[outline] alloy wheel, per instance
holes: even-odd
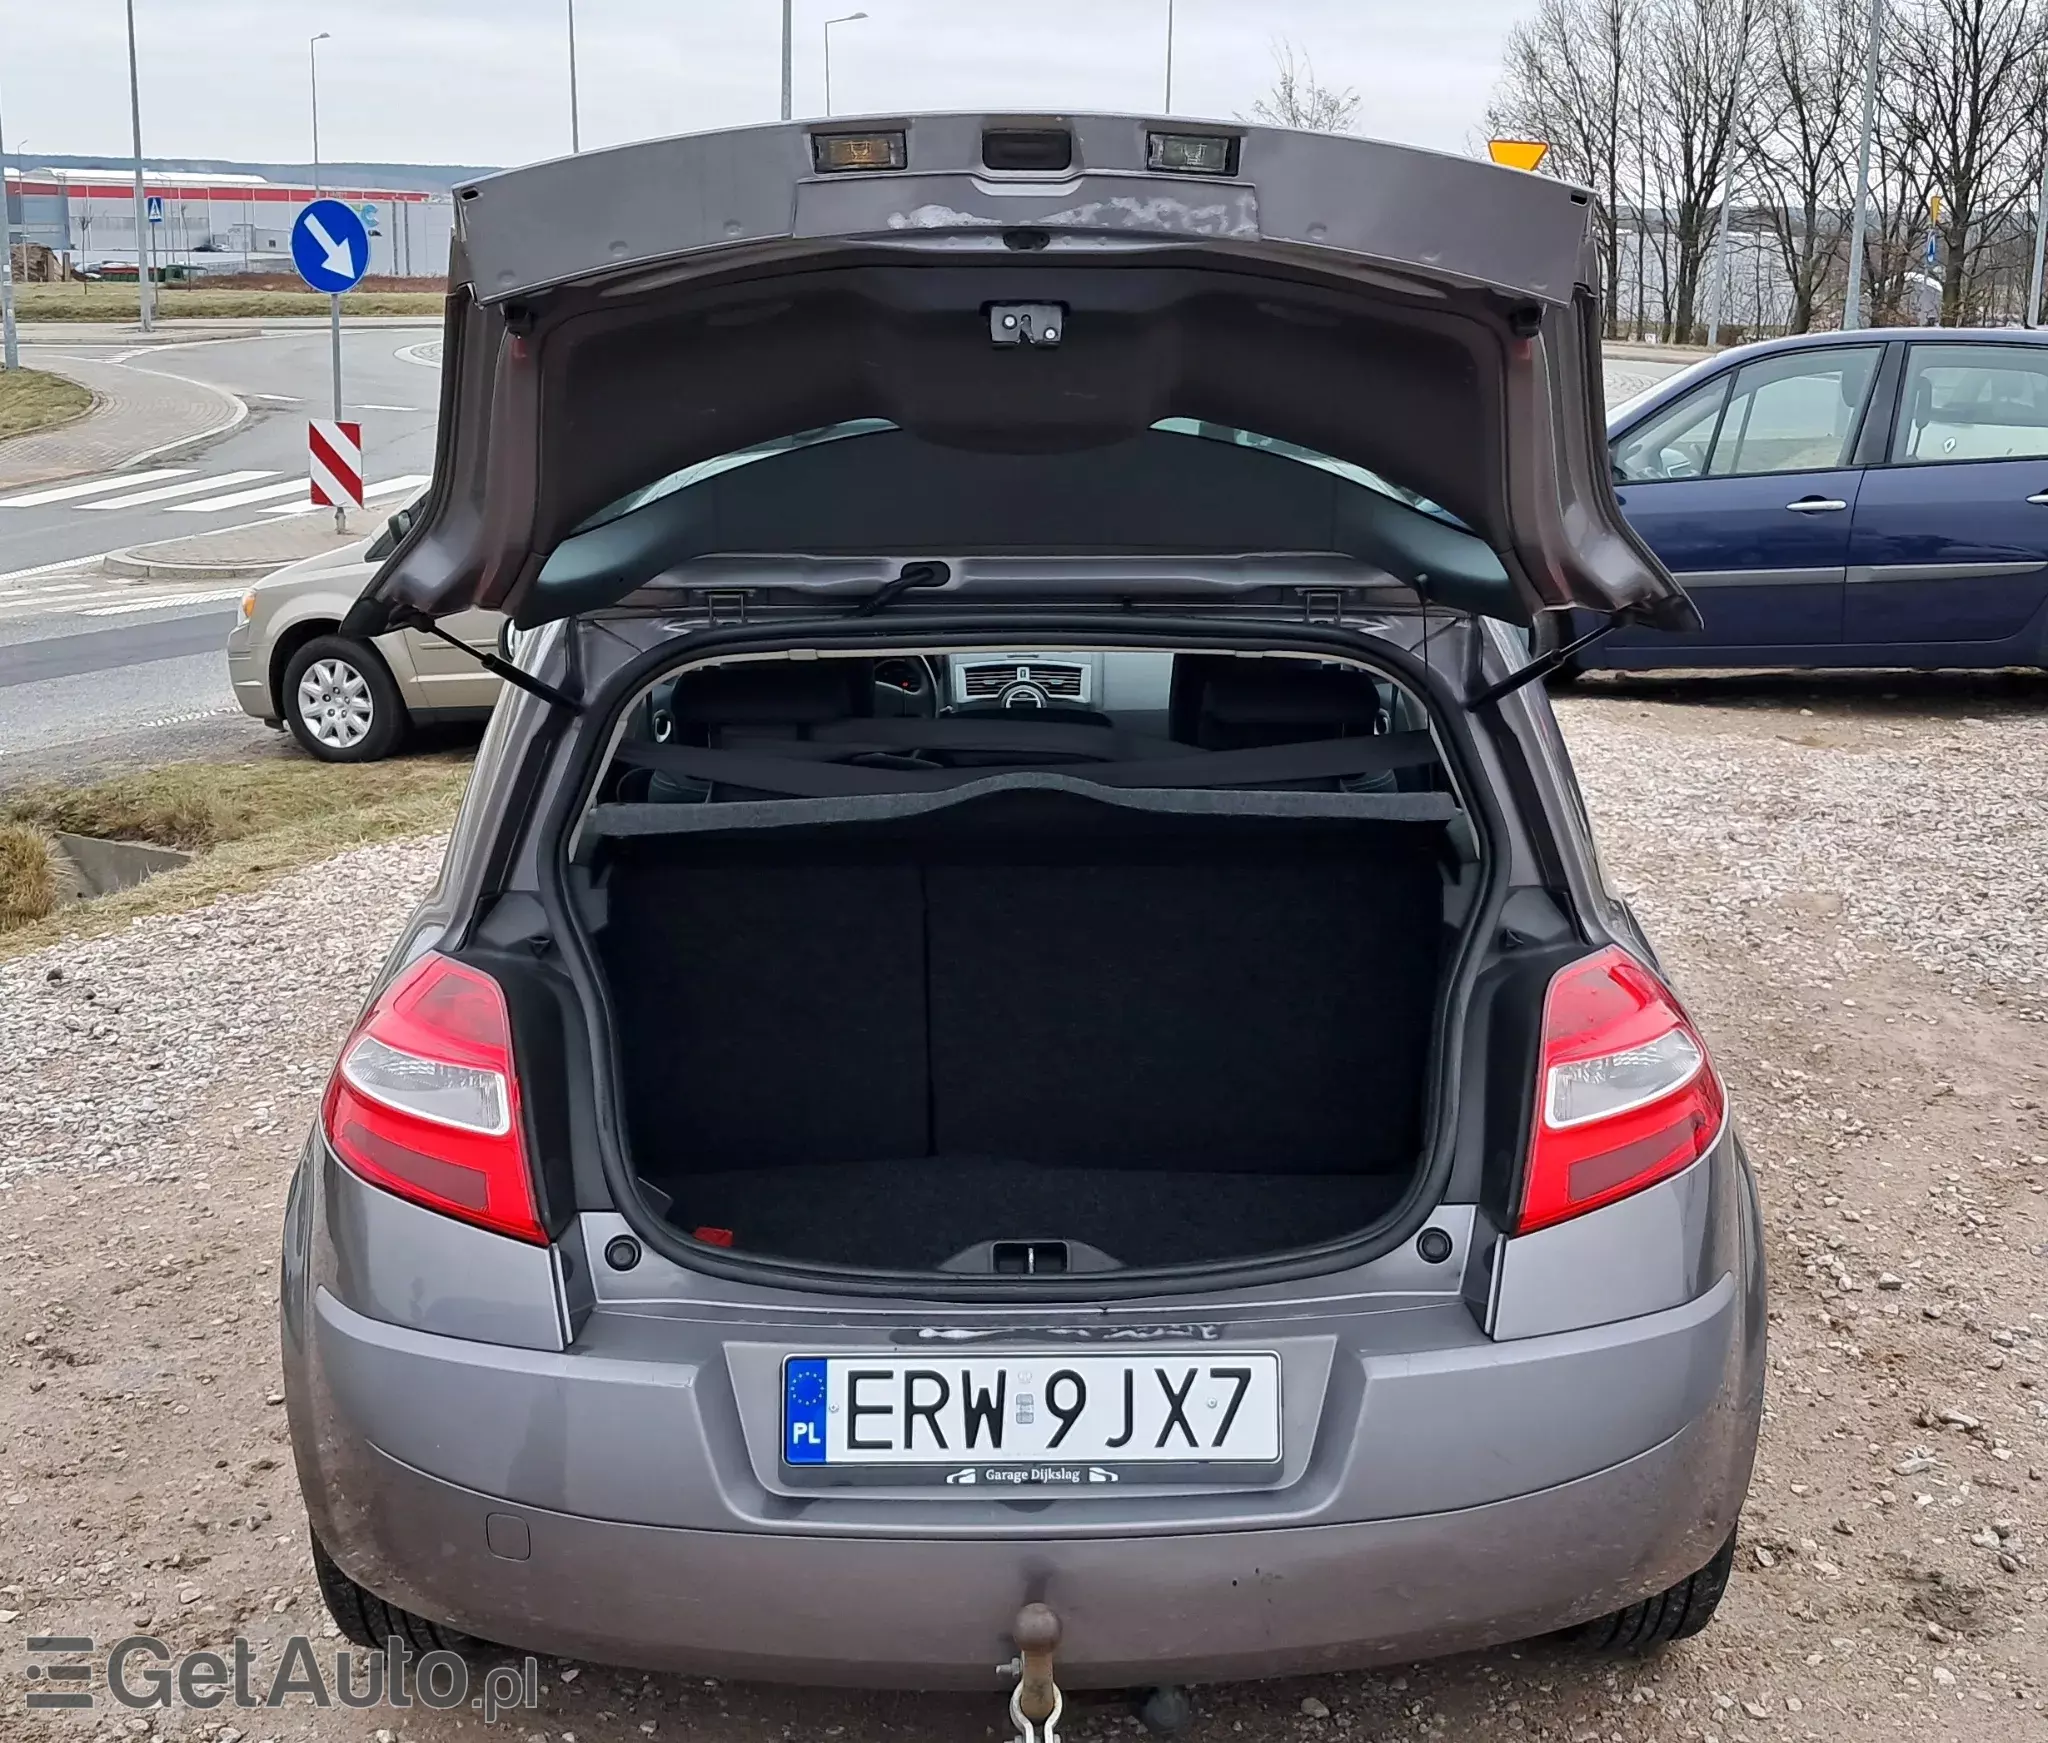
[[[302,721],[315,739],[332,749],[345,750],[358,746],[371,730],[375,709],[368,682],[361,670],[343,660],[330,658],[315,661],[302,673],[297,690],[297,704]]]

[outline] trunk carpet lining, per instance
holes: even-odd
[[[1161,839],[911,832],[901,839],[845,825],[729,844],[667,839],[632,844],[612,866],[601,948],[615,1001],[636,1169],[674,1198],[678,1224],[733,1228],[742,1247],[852,1264],[926,1267],[982,1240],[1040,1237],[1088,1240],[1128,1264],[1180,1263],[1298,1245],[1360,1228],[1388,1207],[1417,1159],[1443,928],[1435,827],[1375,822],[1332,827],[1269,822],[1252,829],[1179,831]]]
[[[1162,1176],[1145,1170],[1053,1167],[982,1157],[947,1157],[718,1171],[682,1177],[672,1219],[686,1229],[704,1226],[732,1230],[737,1248],[798,1260],[928,1270],[986,1240],[1068,1240],[1089,1243],[1131,1268],[1196,1263],[1308,1245],[1366,1226],[1391,1207],[1404,1182],[1390,1176],[1198,1172]]]

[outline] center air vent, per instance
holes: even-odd
[[[1078,703],[1086,701],[1087,668],[1076,664],[1035,661],[990,661],[965,665],[960,671],[960,698],[966,701],[1001,699],[1022,686],[1057,701]]]

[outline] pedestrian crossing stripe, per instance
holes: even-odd
[[[203,474],[190,467],[157,467],[22,491],[0,497],[0,511],[58,506],[73,510],[121,512],[143,509],[188,515],[217,513],[258,505],[264,515],[288,515],[312,511],[306,479],[283,476],[276,469],[245,469]],[[368,483],[362,492],[365,502],[420,488],[430,482],[430,474],[408,474]]]
[[[157,468],[91,481],[67,484],[48,489],[38,489],[0,499],[0,508],[27,508],[67,501],[158,480],[186,476],[190,468]]]
[[[236,587],[186,592],[137,600],[124,600],[117,603],[100,605],[73,604],[67,607],[78,615],[93,617],[115,616],[168,607],[215,603],[240,598],[248,588],[245,584]]]

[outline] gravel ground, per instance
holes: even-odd
[[[1562,704],[1612,877],[1641,909],[1710,1037],[1759,1160],[1775,1295],[1770,1410],[1730,1598],[1706,1634],[1653,1660],[1609,1663],[1540,1644],[1391,1672],[1199,1691],[1195,1739],[1524,1737],[1579,1742],[2048,1738],[2048,1197],[2048,1050],[2041,1035],[2048,691],[1901,680],[1849,687],[1736,681],[1595,683]],[[0,966],[0,1628],[113,1637],[149,1626],[182,1650],[245,1634],[272,1655],[291,1632],[323,1633],[277,1402],[274,1243],[284,1181],[334,1047],[405,908],[432,875],[436,848],[420,843],[360,850],[248,897]],[[506,1734],[553,1743],[989,1737],[999,1733],[995,1698],[873,1697],[741,1687],[547,1664],[540,1706]],[[481,1729],[474,1717],[294,1705],[275,1712],[153,1714],[154,1735],[235,1743],[271,1738],[436,1743]],[[107,1712],[0,1722],[0,1734],[142,1740],[152,1723]],[[1065,1730],[1075,1740],[1131,1734],[1118,1702],[1080,1698]]]

